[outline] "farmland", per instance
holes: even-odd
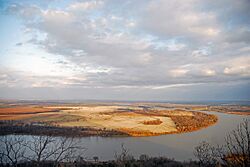
[[[159,106],[153,103],[133,103],[129,104],[119,103],[86,103],[82,104],[39,104],[28,104],[0,107],[0,119],[6,126],[6,121],[12,122],[13,125],[18,126],[25,126],[29,125],[29,127],[34,126],[44,126],[55,127],[63,129],[71,128],[85,128],[85,131],[76,131],[76,135],[85,136],[89,136],[101,134],[104,134],[108,136],[112,136],[112,134],[116,134],[128,136],[149,136],[187,132],[189,132],[201,129],[216,123],[217,117],[213,115],[189,110],[178,105],[174,106]],[[22,133],[29,133],[22,129]],[[14,133],[18,133],[17,129]]]

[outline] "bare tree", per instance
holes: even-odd
[[[121,145],[121,153],[118,154],[116,151],[115,156],[115,158],[117,162],[119,167],[123,167],[126,166],[126,163],[130,163],[128,162],[134,160],[134,157],[133,156],[129,154],[129,150],[125,147],[123,143]]]
[[[43,162],[51,160],[54,164],[54,166],[57,166],[59,162],[68,161],[75,159],[79,153],[85,149],[79,145],[81,144],[73,138],[56,138],[49,136],[33,136],[31,141],[28,141],[24,146],[30,151],[30,155],[26,156],[26,159],[33,162],[38,166]]]
[[[24,140],[22,137],[18,136],[2,136],[0,140],[0,158],[2,166],[7,164],[11,164],[12,166],[16,167],[19,162],[24,159],[25,149],[23,146]]]
[[[93,158],[95,162],[98,162],[99,158],[98,156],[94,156]]]
[[[139,158],[140,161],[147,161],[149,158],[149,156],[145,154],[141,154]]]
[[[204,141],[202,142],[196,147],[195,148],[194,155],[198,158],[199,162],[200,167],[201,166],[205,166],[209,167],[211,166],[215,166],[215,165],[218,161],[216,154],[216,150],[215,147],[212,146],[208,143]]]
[[[51,151],[51,153],[53,156],[52,158],[55,164],[55,165],[59,163],[64,161],[71,162],[81,155],[82,157],[84,150],[85,152],[85,148],[81,146],[80,140],[78,140],[74,138],[61,138],[55,143],[53,151]]]
[[[242,167],[246,167],[250,166],[250,139],[249,122],[246,118],[243,122],[238,125],[237,129],[234,130],[226,136],[225,140],[225,144],[220,146],[215,147],[206,142],[202,142],[199,146],[195,147],[195,151],[194,154],[198,159],[201,165],[203,166],[207,165],[208,166],[214,166],[218,162],[222,162],[228,166]]]
[[[249,122],[246,118],[243,122],[238,125],[237,129],[232,131],[226,138],[226,147],[227,151],[225,155],[224,153],[224,158],[223,160],[229,164],[235,166],[240,166],[245,167],[250,166],[250,137]]]
[[[24,145],[28,150],[29,151],[29,155],[26,155],[25,158],[30,161],[35,162],[38,167],[40,163],[41,165],[41,162],[47,160],[51,155],[49,154],[52,152],[48,150],[52,148],[53,148],[53,142],[55,141],[52,137],[48,136],[32,136],[32,140],[27,141]]]

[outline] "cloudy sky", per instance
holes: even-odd
[[[144,0],[40,0],[0,0],[0,98],[19,99],[77,99],[148,100],[250,100],[250,0],[244,0]]]

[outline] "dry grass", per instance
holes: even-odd
[[[164,110],[144,110],[136,105],[127,106],[111,105],[110,106],[106,105],[101,106],[99,105],[82,106],[78,105],[74,106],[65,106],[59,105],[61,106],[28,107],[1,108],[0,113],[0,120],[21,120],[25,122],[41,122],[49,125],[65,127],[89,127],[93,128],[114,130],[126,133],[132,136],[147,136],[183,132],[197,130],[197,129],[211,125],[215,121],[208,121],[205,119],[211,119],[211,117],[201,113],[197,114],[195,112],[185,111],[184,109]]]

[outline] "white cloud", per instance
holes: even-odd
[[[229,75],[249,76],[248,77],[250,76],[250,57],[246,57],[244,56],[242,57],[236,58],[231,60],[226,63],[227,68],[226,66],[224,69],[224,74]]]
[[[170,73],[172,77],[182,77],[186,75],[189,70],[185,69],[174,69],[169,71],[171,72]]]
[[[250,76],[250,67],[248,66],[241,66],[237,67],[227,67],[224,69],[224,73],[228,75],[239,75],[246,76]]]
[[[98,0],[100,1],[92,0],[94,1],[79,2],[74,3],[69,6],[68,9],[68,10],[73,11],[83,11],[87,10],[94,9],[103,5],[103,1]]]
[[[216,75],[216,71],[211,69],[206,69],[202,70],[202,71],[205,76],[215,76]]]
[[[49,9],[36,7],[32,5],[10,7],[11,13],[15,13],[23,19],[25,28],[32,31],[25,32],[30,34],[35,31],[45,34],[43,38],[33,37],[36,39],[29,41],[34,45],[56,57],[59,55],[63,57],[61,62],[54,66],[58,70],[55,74],[65,74],[56,79],[52,79],[47,84],[38,77],[30,77],[25,74],[20,74],[19,78],[27,77],[28,86],[31,82],[34,86],[65,85],[91,87],[118,87],[135,88],[139,87],[150,88],[154,87],[165,88],[175,85],[218,82],[225,82],[243,80],[249,79],[249,50],[248,45],[249,37],[246,23],[232,23],[221,19],[226,16],[217,8],[214,10],[206,8],[207,5],[219,5],[212,2],[209,3],[196,0],[188,0],[184,2],[180,0],[172,0],[168,1],[160,0],[150,1],[142,3],[139,1],[133,3],[112,1],[79,1],[71,3],[64,8],[56,8],[50,7]],[[66,77],[83,75],[85,80],[71,79]],[[246,16],[240,12],[244,7],[235,5],[240,9],[233,9],[241,16]],[[234,11],[229,10],[223,1],[221,8],[229,13]],[[43,73],[49,73],[50,68],[46,68]],[[15,83],[10,78],[7,82]],[[230,1],[234,7],[235,1]],[[33,17],[28,17],[27,13],[31,14]],[[24,67],[25,63],[18,63]],[[36,63],[32,63],[35,65],[40,68]],[[232,13],[236,17],[237,14]]]
[[[180,0],[172,0],[168,1],[160,0],[150,1],[145,10],[143,14],[145,15],[141,21],[142,26],[151,31],[156,33],[160,35],[171,36],[181,36],[192,37],[205,38],[217,35],[220,30],[220,28],[217,23],[217,19],[215,14],[211,12],[207,12],[200,10],[201,1],[193,0],[189,0],[184,3]]]
[[[184,48],[185,46],[186,48],[186,45],[181,43],[176,44],[178,43],[171,43],[166,46],[167,47],[169,51],[178,51]]]
[[[139,55],[138,59],[139,63],[146,64],[148,64],[152,59],[152,55],[149,53],[144,53],[140,55]]]
[[[204,83],[192,83],[190,84],[170,84],[170,85],[156,86],[151,88],[155,90],[160,89],[175,88],[176,87],[185,87],[189,86],[200,85]]]
[[[136,22],[134,21],[127,21],[127,22],[126,26],[131,28],[136,26]]]

